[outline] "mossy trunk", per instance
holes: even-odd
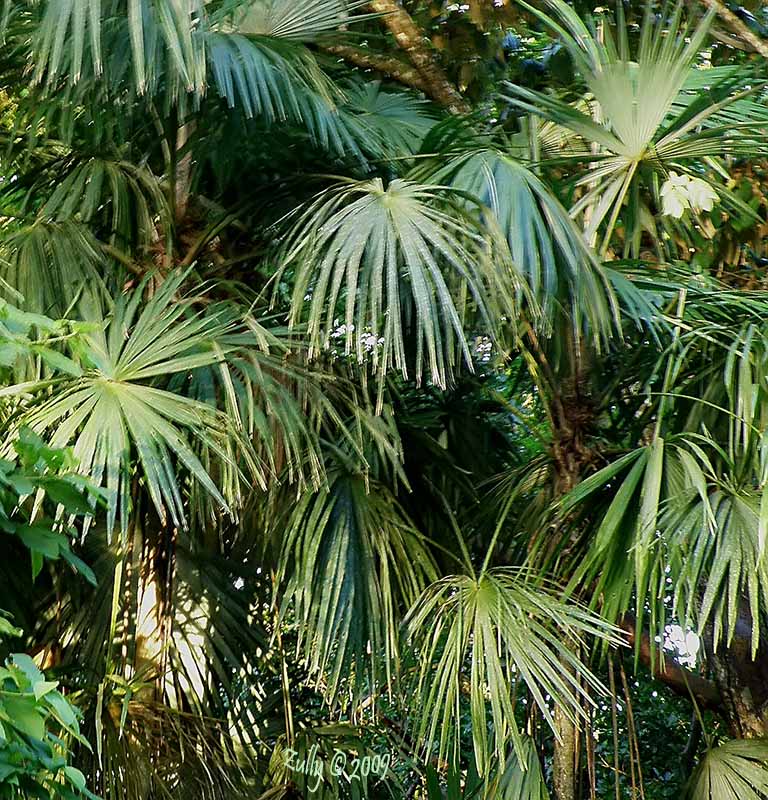
[[[577,726],[558,705],[555,710],[554,720],[557,737],[554,748],[553,767],[553,787],[555,800],[575,800],[576,796],[577,776],[577,767],[579,755]]]
[[[746,601],[743,600],[732,639],[728,647],[721,642],[716,650],[713,646],[710,632],[705,636],[704,647],[713,679],[719,691],[721,703],[720,713],[727,723],[732,736],[739,738],[760,738],[768,736],[768,643],[765,639],[766,626],[763,620],[760,645],[753,659],[751,638],[752,622]]]

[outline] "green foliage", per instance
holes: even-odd
[[[547,800],[560,740],[577,726],[577,796],[676,798],[699,747],[689,699],[656,698],[653,680],[704,687],[707,750],[690,786],[709,800],[765,794],[763,744],[719,742],[721,730],[760,730],[765,666],[768,374],[764,211],[765,91],[761,61],[731,47],[746,42],[732,18],[680,4],[623,4],[613,15],[563,3],[415,2],[94,0],[6,0],[0,61],[0,422],[0,606],[0,634],[20,634],[51,680],[27,657],[15,656],[0,677],[0,753],[0,796],[31,796],[90,797],[84,783],[109,800],[216,800],[311,797]],[[611,692],[603,684],[632,617],[637,661],[660,655],[670,622],[702,634],[701,659],[680,680],[675,663]],[[360,780],[331,768],[336,752],[349,759],[387,755],[385,773]],[[740,704],[720,702],[710,673],[734,686]],[[285,761],[320,758],[308,775]]]
[[[353,353],[359,362],[369,359],[381,375],[394,368],[407,377],[409,370],[405,342],[406,330],[413,327],[416,353],[414,375],[418,381],[425,371],[431,381],[442,387],[451,379],[458,351],[468,363],[471,359],[464,333],[470,296],[479,319],[492,326],[497,315],[514,313],[514,300],[505,285],[514,274],[504,254],[475,217],[450,199],[443,188],[396,179],[387,186],[379,178],[361,183],[349,181],[322,193],[302,215],[289,239],[283,268],[296,264],[291,319],[299,323],[305,303],[309,299],[308,334],[313,353],[326,348],[337,328],[338,302],[343,301],[343,330],[340,336],[347,353]]]
[[[548,725],[555,726],[546,698],[550,697],[574,719],[584,713],[580,700],[588,698],[586,687],[599,693],[605,689],[573,652],[582,636],[590,635],[618,644],[616,631],[582,607],[562,603],[554,589],[537,585],[532,576],[513,568],[497,568],[474,575],[446,576],[428,588],[410,612],[406,622],[410,644],[417,650],[420,666],[416,690],[419,739],[430,745],[437,743],[441,758],[446,752],[456,754],[461,718],[458,713],[460,677],[466,663],[470,665],[469,692],[475,761],[480,774],[486,771],[493,755],[503,766],[509,741],[514,745],[518,760],[526,759],[521,731],[517,726],[509,688],[514,672],[522,678]],[[492,717],[492,742],[485,725],[486,706],[490,706]]]
[[[691,800],[760,800],[768,795],[768,745],[762,740],[732,740],[708,750],[696,770],[686,795]]]
[[[58,688],[58,681],[48,681],[29,655],[18,653],[10,657],[0,669],[0,797],[10,800],[25,798],[72,800],[85,797],[98,800],[87,788],[84,774],[69,763],[69,749],[75,741],[87,747],[89,742],[80,734],[79,712]],[[15,445],[17,460],[0,460],[0,529],[21,543],[31,554],[33,579],[39,575],[45,561],[64,560],[91,582],[96,583],[94,572],[73,552],[74,526],[43,517],[39,512],[44,502],[71,516],[91,513],[89,501],[90,487],[74,471],[75,463],[72,453],[49,446],[28,428],[23,428]],[[0,332],[4,348],[16,359],[25,351],[39,355],[48,363],[57,363],[52,356],[46,357],[46,344],[29,339],[32,328],[49,333],[64,333],[65,325],[25,313],[6,305],[2,310],[3,327]],[[0,639],[22,636],[22,632],[0,611]],[[65,359],[59,366],[67,370],[70,366]],[[24,498],[37,497],[33,506]]]
[[[301,498],[291,509],[288,518],[279,523],[282,551],[279,563],[279,578],[287,581],[282,601],[284,609],[293,608],[300,624],[299,645],[305,654],[310,672],[317,675],[331,704],[339,701],[342,680],[360,691],[377,684],[379,665],[369,657],[370,650],[382,656],[388,682],[398,667],[398,614],[415,602],[427,584],[437,578],[434,560],[427,543],[385,486],[366,485],[362,478],[341,474],[330,474],[328,490]]]
[[[29,656],[16,653],[0,670],[0,797],[9,800],[34,797],[43,800],[74,800],[78,798],[99,799],[86,788],[86,779],[81,771],[68,763],[68,749],[64,739],[75,740],[87,744],[80,733],[77,711],[57,688],[57,681],[47,681]]]
[[[578,152],[564,158],[581,163],[575,185],[584,187],[570,214],[583,217],[587,240],[597,245],[601,255],[607,252],[618,224],[624,222],[624,253],[638,257],[644,229],[660,240],[664,227],[653,220],[661,206],[660,192],[672,169],[694,176],[706,160],[720,156],[763,153],[765,145],[761,127],[752,119],[743,119],[736,104],[755,89],[753,80],[742,72],[742,77],[713,75],[707,95],[680,105],[678,99],[684,92],[715,15],[713,10],[695,27],[683,21],[683,6],[679,2],[669,18],[657,19],[647,4],[636,53],[631,53],[630,37],[620,9],[616,35],[609,24],[601,26],[602,35],[589,28],[571,7],[558,0],[549,1],[555,20],[523,3],[558,33],[586,83],[596,108],[592,115],[549,95],[508,84],[511,101],[519,108],[543,116],[566,129],[574,137],[570,148]],[[711,171],[726,207],[744,207],[717,177],[721,170]],[[717,126],[707,121],[725,111],[728,119]]]

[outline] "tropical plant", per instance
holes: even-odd
[[[765,93],[760,35],[715,0],[704,5],[628,3],[592,14],[564,3],[299,0],[97,2],[7,0],[0,15],[0,426],[0,539],[0,632],[15,633],[24,652],[0,671],[0,793],[70,797],[100,795],[106,800],[350,797],[546,799],[700,796],[715,800],[765,795],[766,545],[766,362]],[[679,694],[668,742],[649,721],[663,685]]]
[[[83,772],[70,763],[71,749],[78,744],[91,747],[80,731],[81,713],[59,689],[59,680],[48,680],[27,653],[13,653],[0,668],[0,797],[15,800],[28,797],[67,800],[84,797],[99,800],[88,790]],[[70,452],[50,447],[26,428],[17,442],[15,460],[3,460],[0,478],[0,525],[5,535],[29,551],[33,579],[39,575],[45,562],[66,562],[86,579],[95,582],[93,571],[72,552],[73,527],[40,514],[43,499],[46,511],[52,505],[67,514],[80,515],[89,511],[88,494],[94,490],[72,472],[73,458]],[[20,637],[23,633],[6,611],[0,609],[0,646],[7,652],[7,640]],[[16,321],[17,329],[12,348],[17,351],[24,346],[17,324],[28,317],[16,309],[5,308],[5,317]],[[18,599],[7,596],[7,590],[2,593],[0,601],[11,607],[18,605]],[[36,325],[47,329],[55,326],[54,321],[37,318]],[[26,339],[26,347],[44,347]],[[38,503],[30,501],[37,494]]]

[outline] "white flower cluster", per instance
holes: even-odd
[[[384,337],[376,337],[371,331],[363,331],[359,337],[365,351],[370,352],[384,344]],[[339,319],[334,319],[334,329],[329,338],[338,340],[346,337],[347,331],[354,332],[355,328],[354,324],[347,325],[345,324],[339,324]],[[334,349],[333,351],[334,355],[340,354]]]
[[[718,196],[712,186],[701,178],[684,175],[678,175],[675,171],[670,171],[668,180],[661,187],[662,209],[664,214],[678,219],[682,217],[685,211],[690,208],[697,212],[704,211],[711,211]]]

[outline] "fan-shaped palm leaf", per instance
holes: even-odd
[[[651,627],[661,635],[672,616],[703,633],[706,626],[712,625],[714,647],[724,638],[730,643],[743,596],[747,597],[754,620],[758,618],[758,609],[768,598],[768,569],[760,539],[762,527],[761,496],[752,489],[735,487],[718,479],[714,465],[717,447],[707,455],[708,441],[689,434],[665,440],[657,438],[650,445],[627,454],[577,486],[563,501],[566,512],[593,496],[597,489],[610,486],[611,501],[598,515],[599,523],[588,553],[576,569],[572,581],[573,587],[596,581],[594,596],[606,618],[617,622],[624,614],[635,612],[640,625],[648,607]],[[752,625],[753,650],[759,645],[760,625]]]
[[[603,226],[600,250],[605,253],[624,204],[629,201],[631,218],[626,238],[637,249],[643,219],[649,220],[653,215],[642,211],[642,199],[636,192],[640,184],[659,202],[658,188],[672,170],[694,173],[704,158],[730,154],[763,152],[767,146],[762,125],[736,120],[724,126],[706,127],[704,122],[744,96],[737,88],[752,89],[749,81],[736,88],[731,75],[715,91],[715,102],[708,96],[690,104],[673,120],[667,118],[682,92],[713,17],[711,11],[693,32],[681,24],[682,4],[678,4],[671,20],[663,20],[666,27],[663,36],[658,30],[659,23],[647,5],[636,61],[632,60],[624,20],[620,15],[618,45],[609,28],[605,28],[605,42],[589,30],[573,9],[560,0],[549,0],[548,4],[564,27],[527,6],[561,35],[601,110],[599,122],[552,96],[508,84],[509,100],[519,107],[552,120],[577,133],[588,145],[573,160],[585,165],[575,184],[585,188],[571,210],[573,216],[583,215],[589,241],[596,241],[599,227]],[[724,185],[716,189],[726,204],[746,210]]]
[[[556,308],[566,306],[578,330],[586,324],[599,337],[607,336],[618,327],[618,299],[610,280],[610,272],[603,269],[563,207],[539,177],[518,162],[498,150],[486,149],[460,155],[437,169],[430,179],[437,183],[447,183],[475,197],[493,212],[495,220],[508,243],[513,261],[525,277],[532,295],[541,307],[545,321],[553,316]]]
[[[523,746],[524,758],[519,762],[516,754],[512,755],[506,769],[500,779],[496,796],[504,800],[549,800],[550,797],[544,776],[540,759],[534,741],[526,735],[523,739]]]
[[[10,219],[0,229],[0,277],[9,300],[28,310],[57,317],[63,316],[81,293],[84,286],[92,287],[93,292],[103,288],[101,269],[104,264],[104,255],[90,230],[82,223],[69,219],[60,221],[38,218],[29,221]]]
[[[492,331],[501,315],[513,313],[512,285],[514,278],[508,261],[498,251],[498,241],[469,213],[454,202],[445,188],[394,179],[386,188],[380,178],[364,182],[345,182],[322,193],[305,211],[289,237],[282,269],[293,268],[295,276],[291,320],[298,323],[309,300],[308,331],[311,346],[315,352],[330,345],[341,318],[343,325],[337,336],[360,363],[369,359],[382,375],[393,366],[406,376],[411,368],[418,380],[423,373],[425,359],[430,380],[443,387],[451,377],[458,350],[468,363],[472,363],[463,328],[468,292],[481,319]],[[406,329],[412,327],[416,350],[413,360],[406,353]]]
[[[341,681],[348,681],[354,689],[360,690],[369,678],[375,679],[380,669],[377,659],[382,656],[388,679],[397,660],[398,609],[412,604],[428,582],[436,578],[434,563],[426,544],[395,499],[381,484],[374,484],[369,491],[363,478],[340,473],[331,477],[328,489],[302,497],[291,510],[285,523],[280,561],[280,579],[287,581],[282,600],[284,610],[293,604],[300,627],[299,640],[310,671],[323,681],[329,699],[336,698]]]
[[[695,770],[685,794],[686,800],[764,800],[768,795],[768,743],[761,740],[732,740],[708,750]]]
[[[214,8],[197,1],[183,5],[165,0],[138,3],[115,0],[105,4],[84,0],[48,0],[44,7],[35,42],[36,79],[55,87],[61,75],[76,84],[82,77],[96,78],[104,71],[106,84],[126,78],[125,61],[131,61],[137,91],[154,93],[162,84],[176,93],[191,92],[202,97],[206,89],[208,70],[212,72],[219,92],[232,104],[237,96],[248,101],[247,112],[278,116],[281,104],[295,102],[298,89],[328,87],[310,52],[300,44],[348,22],[350,5],[341,0],[301,0],[292,3],[281,0],[258,0],[248,3],[227,3]],[[120,53],[119,63],[112,59],[114,53]]]
[[[468,689],[475,757],[479,772],[487,771],[492,755],[504,766],[508,742],[513,742],[519,760],[527,759],[514,713],[511,684],[518,678],[523,681],[547,723],[554,725],[547,697],[574,719],[583,714],[582,702],[588,699],[586,688],[602,692],[600,683],[574,654],[582,636],[589,635],[618,644],[614,628],[582,607],[563,602],[553,588],[534,583],[531,575],[516,568],[500,567],[475,575],[451,575],[430,586],[411,610],[406,621],[408,639],[419,658],[419,679],[415,695],[420,712],[417,727],[418,739],[428,747],[437,742],[441,757],[457,742],[462,723],[460,696],[461,676],[467,664],[470,672]],[[493,724],[489,726],[486,716],[489,706]]]
[[[365,0],[297,0],[256,0],[244,5],[236,19],[235,25],[237,29],[247,34],[281,38],[291,40],[310,41],[327,32],[336,30],[349,22],[350,11],[365,4]]]
[[[75,220],[97,228],[103,225],[102,238],[123,251],[149,246],[158,227],[168,223],[168,207],[158,180],[146,164],[137,166],[126,160],[99,158],[79,158],[74,157],[64,159],[63,163],[52,165],[30,190],[30,198],[48,195],[39,212],[40,218],[58,221]]]
[[[720,297],[719,302],[709,303],[709,292],[691,298],[680,314],[671,346],[662,355],[653,372],[665,376],[655,411],[655,430],[648,443],[625,454],[579,484],[561,503],[566,517],[590,501],[593,532],[586,555],[580,551],[570,586],[587,586],[605,617],[613,622],[634,609],[639,625],[649,608],[652,628],[660,637],[671,614],[702,632],[711,623],[716,647],[723,637],[730,644],[743,594],[754,616],[766,596],[765,531],[765,446],[761,432],[765,426],[765,352],[753,315],[762,313],[759,299]],[[754,649],[759,643],[760,625],[752,628]]]
[[[418,152],[424,138],[437,120],[428,102],[402,91],[385,91],[378,81],[364,83],[360,82],[344,88],[345,99],[338,111],[348,119],[348,124],[363,148],[373,155],[387,154],[393,157],[401,157]]]
[[[437,771],[428,764],[426,779],[427,800],[491,800],[495,798],[502,800],[550,800],[535,743],[528,735],[521,735],[521,748],[524,754],[524,762],[519,763],[516,751],[511,752],[504,771],[494,770],[483,778],[478,775],[473,760],[469,764],[465,775],[459,768],[453,766],[448,770],[445,792],[441,787]]]
[[[287,120],[313,124],[314,102],[322,102],[332,111],[331,97],[339,95],[321,71],[311,53],[299,44],[248,37],[236,32],[228,33],[213,30],[201,35],[204,39],[211,73],[217,90],[231,107],[240,106],[247,117],[259,116],[271,120]]]
[[[232,443],[237,436],[217,409],[151,385],[151,380],[222,360],[223,355],[213,346],[217,338],[234,328],[230,316],[188,314],[189,303],[174,301],[183,275],[170,278],[148,302],[144,301],[145,284],[128,296],[119,297],[107,321],[99,301],[86,296],[80,304],[87,327],[81,344],[71,343],[82,368],[81,375],[30,385],[12,386],[3,391],[6,396],[32,396],[18,416],[18,425],[26,424],[37,432],[51,432],[56,446],[72,445],[82,472],[107,489],[109,530],[119,515],[124,532],[128,523],[132,453],[137,456],[148,491],[162,519],[169,515],[175,526],[185,522],[184,505],[176,472],[176,461],[225,509],[227,502],[195,452],[202,445],[219,460],[221,489],[231,497],[238,480]]]

